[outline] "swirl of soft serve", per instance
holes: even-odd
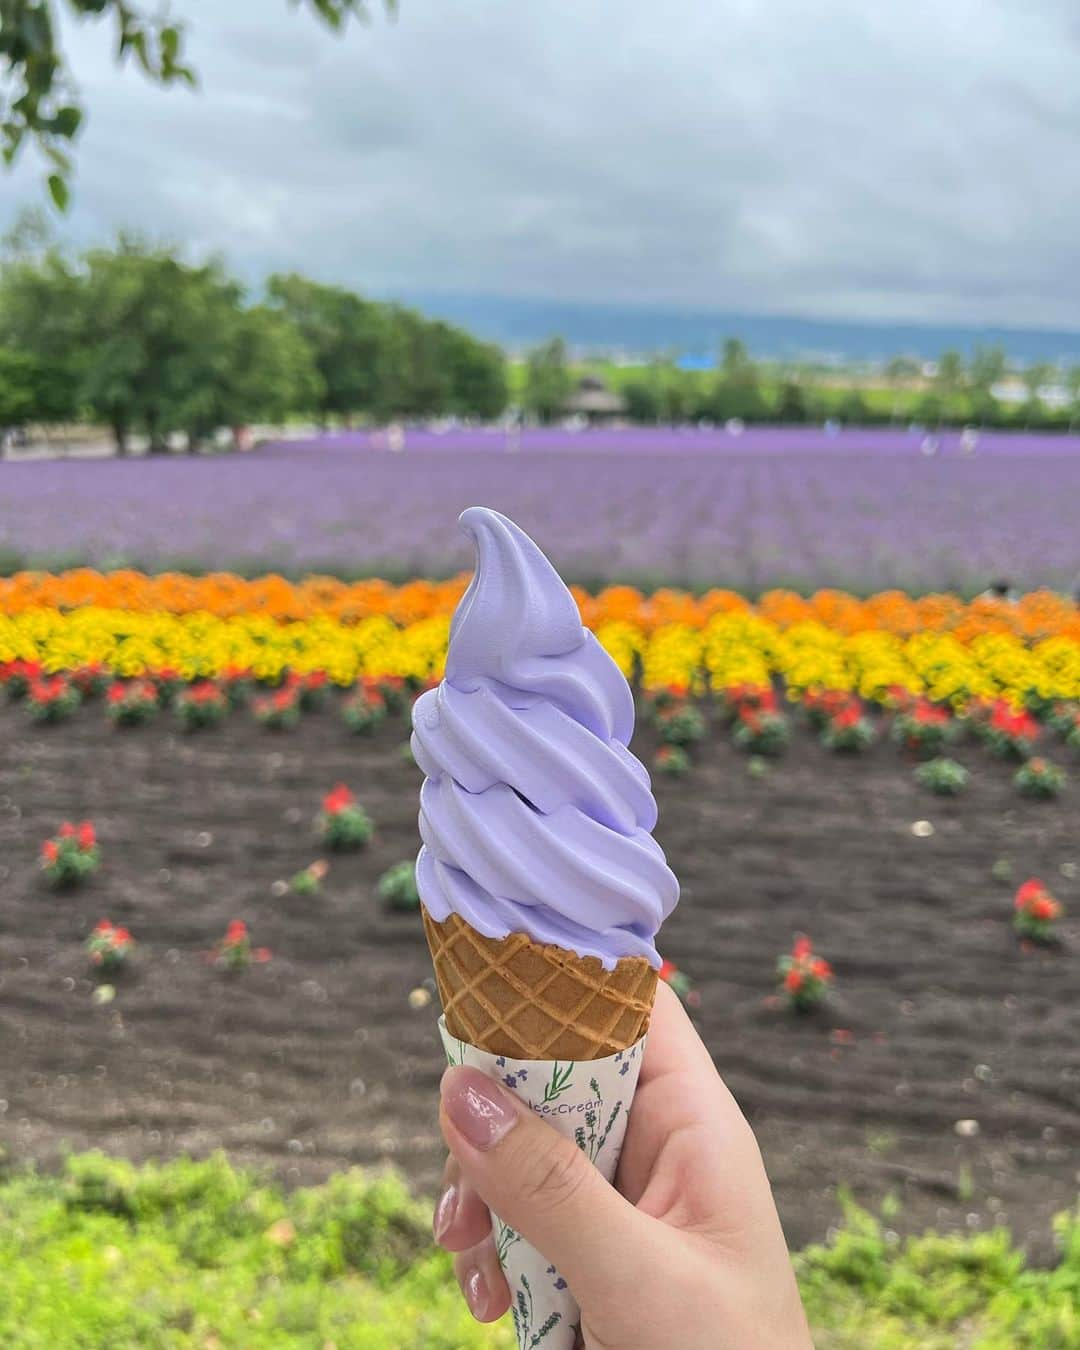
[[[493,939],[521,931],[537,943],[561,946],[610,968],[622,957],[641,956],[658,966],[655,934],[678,900],[678,884],[652,834],[658,813],[646,769],[627,748],[634,724],[633,698],[626,680],[596,638],[583,627],[576,602],[546,557],[522,530],[494,510],[472,506],[459,520],[476,545],[477,569],[452,621],[445,679],[415,702],[412,751],[426,777],[421,792],[418,886],[424,906],[437,923],[455,913],[478,932]]]

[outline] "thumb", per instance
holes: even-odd
[[[573,1142],[563,1137],[490,1076],[473,1067],[451,1067],[445,1072],[441,1085],[440,1123],[447,1145],[467,1179],[495,1215],[518,1232],[559,1269],[580,1303],[611,1290],[615,1282],[632,1278],[638,1252],[649,1249],[644,1230],[649,1222],[614,1189]]]

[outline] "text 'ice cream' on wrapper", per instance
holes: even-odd
[[[651,833],[658,813],[646,769],[627,748],[634,726],[634,696],[614,661],[582,623],[577,604],[544,554],[514,523],[493,510],[473,506],[459,520],[477,548],[476,573],[452,620],[444,680],[414,704],[412,748],[423,774],[417,878],[423,917],[444,1011],[439,1028],[449,1063],[474,1065],[492,1074],[561,1133],[574,1140],[609,1181],[613,1178],[636,1085],[660,962],[654,941],[678,899],[678,885]],[[496,1246],[508,1282],[519,1345],[569,1350],[580,1318],[567,1280],[519,1235],[492,1216]]]

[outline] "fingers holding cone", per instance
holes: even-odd
[[[561,1136],[488,1075],[473,1067],[450,1067],[441,1083],[440,1126],[462,1176],[493,1212],[568,1276],[571,1289],[578,1301],[592,1293],[604,1296],[617,1284],[647,1276],[648,1219],[639,1213],[606,1181],[573,1141]],[[627,1252],[640,1254],[641,1270],[628,1269]],[[597,1242],[597,1233],[605,1234],[606,1241]]]

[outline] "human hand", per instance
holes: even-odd
[[[785,1241],[755,1138],[674,993],[661,983],[614,1189],[571,1141],[563,1138],[494,1080],[476,1068],[450,1067],[441,1081],[440,1125],[450,1153],[435,1219],[435,1240],[455,1254],[455,1272],[470,1309],[479,1321],[493,1321],[507,1311],[511,1297],[496,1256],[489,1213],[493,1210],[556,1266],[581,1306],[583,1345],[592,1350],[813,1350]]]

